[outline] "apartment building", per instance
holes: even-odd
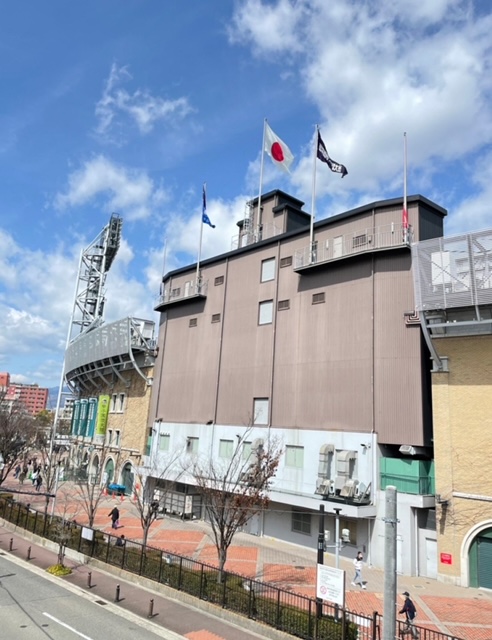
[[[398,485],[398,570],[405,573],[436,576],[436,545],[430,357],[415,311],[410,248],[412,241],[441,237],[446,210],[419,195],[408,197],[409,229],[402,225],[402,199],[374,202],[311,224],[302,202],[276,189],[249,204],[230,252],[196,264],[165,274],[156,310],[161,312],[155,375],[151,401],[149,479],[158,488],[167,451],[184,449],[184,455],[218,459],[230,456],[238,437],[251,427],[251,442],[264,442],[273,437],[282,442],[284,451],[272,491],[269,509],[249,522],[249,532],[316,548],[320,504],[324,505],[327,546],[334,543],[335,517],[343,534],[341,554],[351,558],[361,548],[372,565],[383,566],[384,487]],[[191,476],[186,474],[172,487],[173,499],[181,503],[184,516],[199,517],[202,507]]]
[[[423,333],[428,343],[433,362],[432,379],[437,525],[437,563],[439,580],[463,586],[492,588],[492,483],[487,454],[492,441],[492,230],[481,231],[419,242],[412,247],[417,310],[420,316]]]
[[[0,388],[7,388],[9,396],[15,396],[16,400],[20,403],[26,412],[33,416],[46,409],[48,400],[49,392],[48,388],[43,388],[36,384],[11,383],[9,372],[4,372],[0,374]]]

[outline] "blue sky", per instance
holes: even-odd
[[[263,118],[296,155],[291,175],[282,173],[266,159],[263,189],[281,188],[306,202],[305,210],[310,210],[314,126],[318,123],[330,155],[347,166],[349,175],[342,180],[323,166],[317,169],[317,219],[375,200],[402,195],[403,131],[408,135],[408,192],[424,194],[449,210],[445,234],[491,227],[492,177],[491,147],[492,135],[492,7],[486,1],[446,0],[418,3],[413,0],[336,0],[217,0],[178,2],[159,0],[88,0],[80,2],[25,0],[0,6],[0,195],[0,370],[9,371],[14,380],[49,386],[58,384],[81,247],[88,246],[116,210],[123,218],[123,244],[107,279],[106,321],[130,315],[155,319],[153,308],[162,274],[164,238],[167,242],[166,271],[197,259],[202,183],[207,182],[209,216],[217,229],[204,228],[202,257],[229,250],[247,199],[258,194]]]

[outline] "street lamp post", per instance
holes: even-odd
[[[341,508],[334,508],[335,518],[335,550],[336,564],[336,568],[339,569],[340,542],[340,516]]]
[[[324,550],[325,546],[324,525],[324,506],[322,503],[319,507],[319,531],[318,535],[317,558],[317,562],[320,566],[324,564]],[[317,612],[317,617],[321,619],[322,613],[322,608],[323,604],[322,600],[318,598],[316,606]]]

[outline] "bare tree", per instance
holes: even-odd
[[[197,461],[193,469],[193,476],[197,487],[202,496],[204,505],[209,518],[218,556],[218,581],[222,582],[228,550],[237,531],[247,523],[253,516],[267,507],[269,500],[268,494],[272,481],[276,474],[283,450],[277,441],[265,442],[259,438],[250,443],[252,429],[248,428],[239,439],[228,460],[216,459],[211,458],[204,462]]]
[[[154,458],[151,467],[143,467],[136,469],[136,478],[139,485],[143,490],[134,492],[135,506],[139,515],[143,533],[143,545],[146,546],[151,526],[157,518],[160,511],[164,510],[165,497],[174,487],[174,483],[178,481],[186,471],[186,465],[183,465],[181,460],[184,449],[179,448],[165,455],[161,454],[158,459]],[[159,492],[159,500],[154,494],[157,483]]]
[[[109,445],[105,444],[96,450],[101,461],[97,468],[97,472],[86,474],[86,477],[79,477],[76,481],[75,488],[75,492],[79,499],[81,508],[87,517],[89,527],[93,528],[96,514],[102,500],[105,496],[103,482],[104,475],[103,468],[103,464],[110,450]],[[119,457],[119,453],[116,462],[116,467],[118,467]]]
[[[28,452],[35,439],[36,431],[35,423],[31,415],[27,413],[22,404],[16,399],[10,399],[7,389],[0,389],[0,485],[4,482],[19,458]]]

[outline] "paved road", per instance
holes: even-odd
[[[116,611],[110,603],[97,605],[97,597],[82,594],[77,590],[38,570],[24,567],[20,562],[5,556],[0,556],[0,637],[9,640],[16,640],[24,638],[28,640],[94,640],[115,638],[122,640],[155,640],[159,638],[178,640],[183,637],[172,632],[156,628],[151,630],[153,624],[126,612]]]

